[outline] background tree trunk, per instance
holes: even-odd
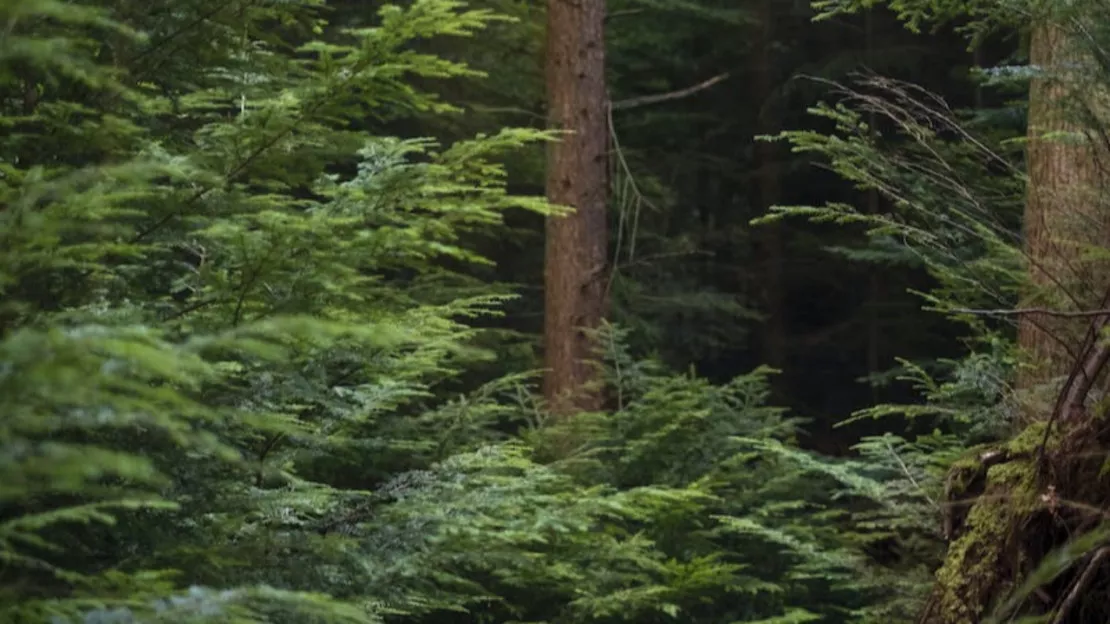
[[[1030,62],[1054,75],[1032,81],[1029,106],[1028,155],[1029,188],[1024,219],[1024,237],[1033,291],[1023,307],[1046,307],[1063,310],[1092,309],[1099,307],[1106,281],[1105,264],[1081,257],[1090,246],[1104,246],[1110,239],[1100,196],[1098,138],[1086,143],[1047,134],[1081,133],[1085,126],[1076,120],[1084,111],[1073,105],[1087,99],[1080,95],[1090,91],[1075,81],[1075,70],[1064,70],[1065,64],[1084,61],[1067,39],[1067,35],[1061,27],[1049,25],[1034,28],[1030,45]],[[1047,419],[1060,383],[1047,383],[1067,374],[1077,359],[1090,319],[1055,319],[1039,315],[1024,317],[1019,326],[1019,344],[1029,359],[1018,380],[1019,390],[1029,393],[1025,415],[1028,420]]]
[[[758,233],[762,270],[758,280],[762,287],[763,311],[767,316],[762,330],[762,352],[764,363],[782,371],[787,363],[785,327],[784,235],[782,223],[774,222],[760,226]],[[776,78],[774,51],[775,43],[775,21],[774,0],[761,0],[759,12],[758,40],[756,44],[754,98],[761,104],[756,125],[758,135],[772,135],[780,130],[777,112],[779,102],[773,101]],[[780,146],[778,142],[757,141],[755,145],[758,195],[756,214],[764,214],[781,201]],[[783,385],[781,376],[775,376],[771,382],[775,400],[787,401],[788,397],[783,396]]]
[[[866,320],[867,336],[866,359],[868,376],[874,376],[880,373],[881,359],[882,321],[880,309],[884,299],[883,275],[884,267],[873,265],[868,268],[868,289],[866,303]],[[874,34],[874,12],[868,11],[865,17],[866,58],[868,66],[875,67]],[[870,215],[878,215],[880,211],[881,199],[878,191],[873,188],[866,192],[866,212]],[[876,405],[881,404],[879,389],[872,379],[870,386],[872,403]],[[877,120],[875,112],[871,111],[868,116],[868,124],[873,137],[877,132]]]
[[[566,217],[549,218],[546,227],[544,348],[546,372],[543,392],[554,412],[562,414],[599,408],[602,402],[593,360],[593,346],[587,331],[598,328],[606,311],[607,195],[608,102],[605,75],[604,32],[605,0],[549,0],[547,20],[546,77],[549,122],[552,126],[570,132],[549,150],[546,186],[547,197],[552,203],[573,207],[576,213]]]

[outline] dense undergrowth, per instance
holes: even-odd
[[[797,449],[799,422],[768,404],[768,370],[759,369],[720,386],[669,370],[636,350],[625,331],[609,326],[600,338],[612,409],[556,423],[545,413],[529,371],[504,371],[473,388],[461,382],[467,371],[493,369],[500,350],[518,349],[517,338],[479,329],[476,320],[497,315],[513,288],[480,281],[465,267],[486,262],[474,240],[499,233],[505,211],[558,212],[541,199],[508,193],[504,161],[516,150],[553,137],[519,128],[452,144],[386,134],[387,123],[415,113],[454,114],[455,109],[412,83],[475,76],[463,65],[413,50],[411,42],[438,37],[471,37],[497,16],[450,0],[421,0],[380,10],[373,27],[344,28],[353,6],[310,1],[92,2],[0,0],[0,76],[3,80],[0,161],[0,620],[17,622],[761,622],[895,622],[913,617],[942,553],[942,502],[946,466],[983,431],[866,439],[853,459],[830,460]],[[979,423],[997,405],[990,361],[952,362],[952,383],[938,383],[917,368],[932,410]]]

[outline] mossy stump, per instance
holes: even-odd
[[[1104,468],[1106,446],[1092,430],[1051,435],[1043,453],[1041,449],[1046,423],[1035,423],[1006,444],[982,448],[954,465],[949,474],[945,531],[950,542],[945,561],[936,576],[936,586],[918,624],[979,624],[1036,568],[1046,554],[1093,527],[1099,520],[1092,511],[1104,508],[1110,494]],[[1039,589],[1021,608],[1021,614],[1055,614],[1080,570],[1070,570],[1055,581]],[[1091,596],[1089,600],[1104,622],[1110,619],[1110,595]],[[1110,582],[1110,569],[1102,571],[1101,593]],[[1061,621],[1088,621],[1069,618]]]

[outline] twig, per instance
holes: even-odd
[[[1037,466],[1044,468],[1045,451],[1053,426],[1065,411],[1070,419],[1076,417],[1085,409],[1085,401],[1098,375],[1110,360],[1110,342],[1098,343],[1100,335],[1110,322],[1110,318],[1105,313],[1090,322],[1080,353],[1073,366],[1046,425],[1044,434],[1037,450]],[[1100,306],[1104,308],[1110,304],[1110,286],[1101,298]],[[1079,374],[1083,374],[1083,380],[1079,381]]]
[[[1086,361],[1081,371],[1082,379],[1073,384],[1065,398],[1064,408],[1070,410],[1067,415],[1078,413],[1082,409],[1086,399],[1099,375],[1110,359],[1110,343],[1102,342]]]
[[[658,94],[637,97],[611,102],[610,110],[622,110],[669,101],[684,98],[706,89],[730,77],[730,72],[725,72],[695,85],[679,90]]]
[[[1021,316],[1041,332],[1065,351],[1069,357],[1077,360],[1080,356],[1069,344],[1036,320],[1036,316],[1046,316],[1054,318],[1096,318],[1103,316],[1110,315],[1110,309],[1104,309],[1069,312],[1044,308],[998,309],[941,308],[937,306],[934,310],[947,313],[1005,317]]]
[[[636,8],[630,9],[618,10],[606,13],[604,17],[604,21],[607,22],[611,19],[644,13],[648,10],[644,8]]]
[[[931,506],[939,508],[936,502],[920,484],[915,478],[892,444],[888,440],[884,440],[888,450],[895,459],[912,485],[918,489],[920,493]]]
[[[1095,553],[1079,578],[1075,583],[1064,602],[1062,603],[1053,620],[1053,624],[1062,624],[1065,620],[1068,614],[1078,601],[1083,592],[1093,579],[1099,566],[1110,552],[1110,547],[1103,546]]]
[[[169,322],[185,316],[191,313],[213,304],[227,302],[227,300],[222,298],[214,297],[215,298],[204,299],[179,309],[162,320],[162,322]]]
[[[954,308],[946,309],[938,308],[938,310],[949,313],[989,316],[1016,316],[1039,315],[1062,318],[1084,318],[1106,316],[1110,316],[1110,309],[1074,311],[1065,311],[1046,308],[993,309],[982,309]]]

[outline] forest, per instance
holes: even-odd
[[[1110,5],[1103,0],[55,0],[0,0],[0,624],[251,623],[294,624],[1103,624],[1110,618]]]

